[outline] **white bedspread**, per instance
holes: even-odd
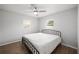
[[[50,34],[40,33],[35,33],[31,34],[27,34],[22,37],[24,37],[29,39],[29,40],[36,48],[41,54],[47,54],[53,52],[53,51],[61,41],[61,38],[59,36]]]

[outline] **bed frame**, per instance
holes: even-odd
[[[26,45],[33,54],[41,54],[39,52],[35,47],[27,38],[23,37],[22,38],[22,43]],[[44,33],[57,35],[61,37],[61,32],[56,30],[48,29],[42,29],[41,32]]]
[[[61,32],[56,30],[48,29],[44,29],[40,31],[43,33],[52,34],[57,35],[61,37]]]

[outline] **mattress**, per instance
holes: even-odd
[[[24,37],[28,39],[34,46],[39,52],[39,53],[44,54],[48,54],[52,52],[57,46],[61,41],[61,38],[59,36],[50,34],[42,33],[34,33],[32,34],[27,34],[22,37]]]

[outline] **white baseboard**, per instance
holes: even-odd
[[[20,41],[22,40],[14,40],[16,41],[11,41],[1,44],[0,45],[1,46],[13,43]]]
[[[77,48],[67,44],[63,43],[60,43],[63,45],[74,49],[78,49]]]

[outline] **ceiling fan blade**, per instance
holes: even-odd
[[[41,12],[45,12],[47,11],[43,9],[41,10],[39,9],[36,4],[30,4],[29,9],[28,9],[23,12],[27,13],[31,13],[38,12],[40,13]]]
[[[39,10],[41,11],[37,11],[40,12],[46,12],[46,10]]]
[[[28,13],[32,13],[34,11],[28,10],[27,12],[27,10],[23,12]]]

